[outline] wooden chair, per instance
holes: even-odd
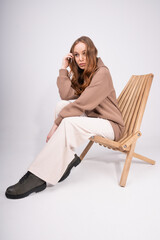
[[[117,150],[126,154],[126,158],[120,181],[120,186],[125,187],[127,179],[131,163],[133,157],[143,160],[151,164],[155,164],[155,161],[143,156],[138,154],[134,152],[137,139],[141,136],[140,128],[142,119],[147,101],[154,74],[150,74],[142,75],[132,75],[127,84],[124,88],[117,100],[118,100],[118,104],[122,114],[126,128],[122,138],[118,141],[113,141],[103,137],[99,136],[94,136],[90,138],[90,141],[80,156],[81,161],[92,146],[94,142],[99,144],[110,149]]]

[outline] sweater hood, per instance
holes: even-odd
[[[98,59],[97,64],[98,69],[99,68],[102,67],[106,67],[104,63],[103,62],[100,57],[96,58]]]

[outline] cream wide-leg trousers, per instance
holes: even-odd
[[[108,120],[100,118],[95,118],[87,117],[84,113],[82,116],[70,117],[64,118],[52,136],[42,149],[35,159],[31,164],[28,170],[34,174],[48,183],[55,185],[59,181],[66,169],[69,164],[74,158],[75,148],[83,144],[88,142],[90,137],[97,135],[105,137],[114,140],[114,132],[112,126]],[[62,108],[74,100],[67,101],[65,100],[62,100],[57,103],[55,110],[55,120]]]

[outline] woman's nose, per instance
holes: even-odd
[[[80,60],[83,60],[83,55],[80,55]]]

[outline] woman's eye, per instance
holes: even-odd
[[[76,57],[78,54],[75,54]]]

